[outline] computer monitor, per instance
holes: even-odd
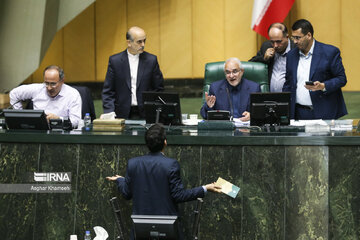
[[[179,240],[178,223],[177,216],[170,216],[148,215],[131,215],[134,227],[135,239],[138,240],[146,239],[147,240],[152,239],[156,240],[160,239],[175,240]]]
[[[252,93],[250,96],[250,126],[260,126],[269,125],[274,126],[285,125],[289,125],[290,121],[290,92],[280,92],[278,93]]]
[[[154,92],[143,92],[143,99],[145,115],[146,123],[162,123],[165,125],[182,125],[181,112],[180,101],[178,93]]]
[[[46,115],[43,110],[39,110],[19,109],[4,109],[3,111],[5,119],[6,124],[8,129],[12,129],[35,130],[49,130],[49,126],[48,122],[46,118]]]

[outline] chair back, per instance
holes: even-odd
[[[255,82],[260,84],[261,92],[269,92],[268,73],[268,67],[266,64],[258,62],[253,62],[241,61],[241,63],[244,68],[244,73],[243,77],[247,79]],[[205,92],[209,91],[210,84],[214,82],[225,78],[224,67],[224,60],[219,62],[210,62],[205,65],[205,70],[203,90],[203,104],[205,101]]]

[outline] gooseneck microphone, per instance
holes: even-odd
[[[234,111],[231,97],[229,91],[228,87],[226,87],[226,90],[228,99],[230,106],[230,113],[232,117],[234,117],[233,112],[234,114]]]

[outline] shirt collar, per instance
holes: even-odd
[[[291,49],[291,43],[289,38],[288,40],[288,44],[286,49],[283,54],[280,55],[285,56],[286,56],[286,55]]]
[[[131,58],[139,58],[139,54],[134,55],[129,52],[129,50],[127,50],[128,57]]]
[[[306,55],[302,53],[300,49],[299,51],[300,56],[307,58],[313,55],[313,52],[315,44],[315,40],[313,38],[313,42],[312,46],[309,51],[307,55],[305,56]]]
[[[228,81],[225,79],[226,80],[227,88],[231,91],[240,91],[241,89],[242,81],[243,83],[242,78],[240,82],[237,86],[234,86],[230,85]]]

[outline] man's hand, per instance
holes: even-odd
[[[245,121],[249,121],[250,119],[250,113],[246,111],[245,110],[242,114],[244,117],[239,118],[240,120],[244,122]]]
[[[210,97],[206,91],[205,94],[205,99],[208,107],[211,108],[213,107],[216,101],[216,97],[214,95],[210,95]]]
[[[105,178],[109,181],[115,181],[119,178],[123,178],[123,177],[119,175],[114,175],[116,176],[107,177]]]
[[[214,183],[216,182],[209,184],[208,184],[205,186],[207,190],[207,191],[221,193],[221,186],[218,186]]]
[[[310,90],[311,91],[316,91],[323,90],[325,88],[325,84],[318,81],[316,81],[315,80],[314,85],[304,85],[306,89]]]
[[[46,118],[49,122],[50,119],[59,119],[60,117],[52,113],[48,113],[47,115],[46,113]]]
[[[264,56],[264,60],[267,61],[271,58],[273,58],[275,54],[275,49],[273,48],[268,48],[265,53]]]

